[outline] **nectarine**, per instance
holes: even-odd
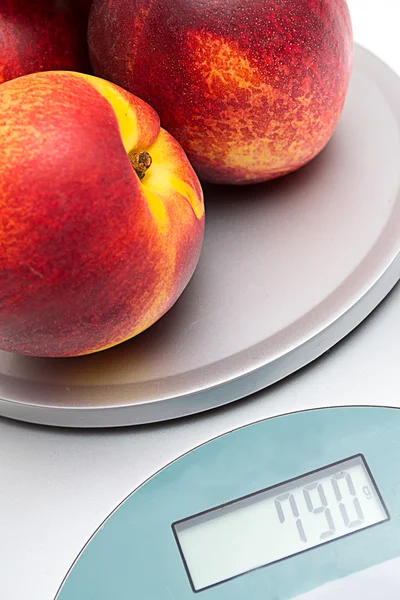
[[[151,0],[94,0],[89,25],[89,51],[95,73],[111,80],[141,97],[156,109],[163,125],[179,140],[201,178],[215,182],[239,184],[267,180],[297,169],[315,157],[325,146],[333,134],[344,104],[351,70],[353,44],[350,18],[346,0]]]
[[[86,354],[107,348],[134,336],[150,326],[168,310],[180,295],[194,272],[202,246],[204,223],[204,207],[201,186],[181,146],[160,125],[156,112],[144,102],[114,85],[94,77],[70,72],[49,72],[27,75],[0,85],[0,323],[0,349],[29,355],[59,357]]]
[[[81,0],[7,0],[1,0],[0,5],[0,83],[24,75],[35,72],[61,69],[87,72],[90,68],[88,56],[86,36],[87,27],[88,7],[81,4]]]

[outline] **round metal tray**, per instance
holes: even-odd
[[[241,187],[204,186],[207,212],[206,235],[200,264],[188,288],[167,315],[143,334],[110,350],[89,356],[71,359],[38,359],[0,352],[0,415],[27,421],[60,426],[87,427],[117,426],[155,422],[200,412],[243,397],[274,383],[318,357],[358,325],[380,302],[400,278],[400,80],[387,66],[363,49],[356,48],[354,71],[344,112],[335,135],[324,151],[311,164],[292,175],[266,184]]]

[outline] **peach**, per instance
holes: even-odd
[[[87,72],[90,68],[87,49],[86,35],[88,12],[89,6],[82,4],[83,0],[8,0],[1,0],[0,7],[0,83],[24,75],[35,72],[61,69]]]
[[[156,109],[163,124],[182,145],[200,177],[211,182],[240,184],[267,180],[290,172],[304,165],[321,151],[334,133],[346,96],[351,68],[353,44],[350,17],[345,0],[179,0],[94,0],[88,30],[89,52],[94,72],[118,84],[141,97]]]
[[[201,186],[183,150],[176,140],[160,126],[158,115],[149,105],[113,84],[91,76],[70,72],[45,72],[21,77],[0,85],[0,329],[0,349],[35,356],[66,357],[92,353],[117,344],[142,332],[169,310],[189,282],[200,256],[204,227],[204,206]]]

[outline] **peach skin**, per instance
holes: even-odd
[[[0,83],[21,76],[35,72],[61,69],[87,72],[90,68],[88,55],[86,35],[87,31],[88,7],[83,5],[81,0],[13,0],[1,0],[0,5]]]
[[[160,318],[176,301],[190,280],[200,256],[204,229],[204,206],[201,185],[183,150],[176,140],[160,126],[158,115],[149,105],[113,84],[91,76],[70,72],[48,72],[28,75],[0,85],[0,290],[0,349],[35,356],[64,357],[93,353],[117,344],[142,332]]]

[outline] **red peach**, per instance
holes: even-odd
[[[321,151],[333,135],[344,104],[351,70],[353,42],[349,11],[344,0],[153,0],[94,0],[88,29],[89,51],[95,73],[113,81],[144,99],[156,109],[163,124],[181,143],[201,178],[215,182],[240,184],[267,180],[290,172],[304,165]]]
[[[161,128],[156,112],[144,102],[113,84],[91,76],[68,72],[35,73],[0,85],[0,336],[0,349],[29,355],[60,357],[92,353],[117,344],[142,332],[162,316],[178,298],[191,278],[200,255],[204,226],[204,205],[200,184],[183,150],[171,135]]]
[[[87,29],[88,7],[81,4],[82,0],[8,0],[1,0],[0,7],[0,83],[17,77],[35,72],[61,69],[87,72],[90,68],[87,49],[86,33]]]

